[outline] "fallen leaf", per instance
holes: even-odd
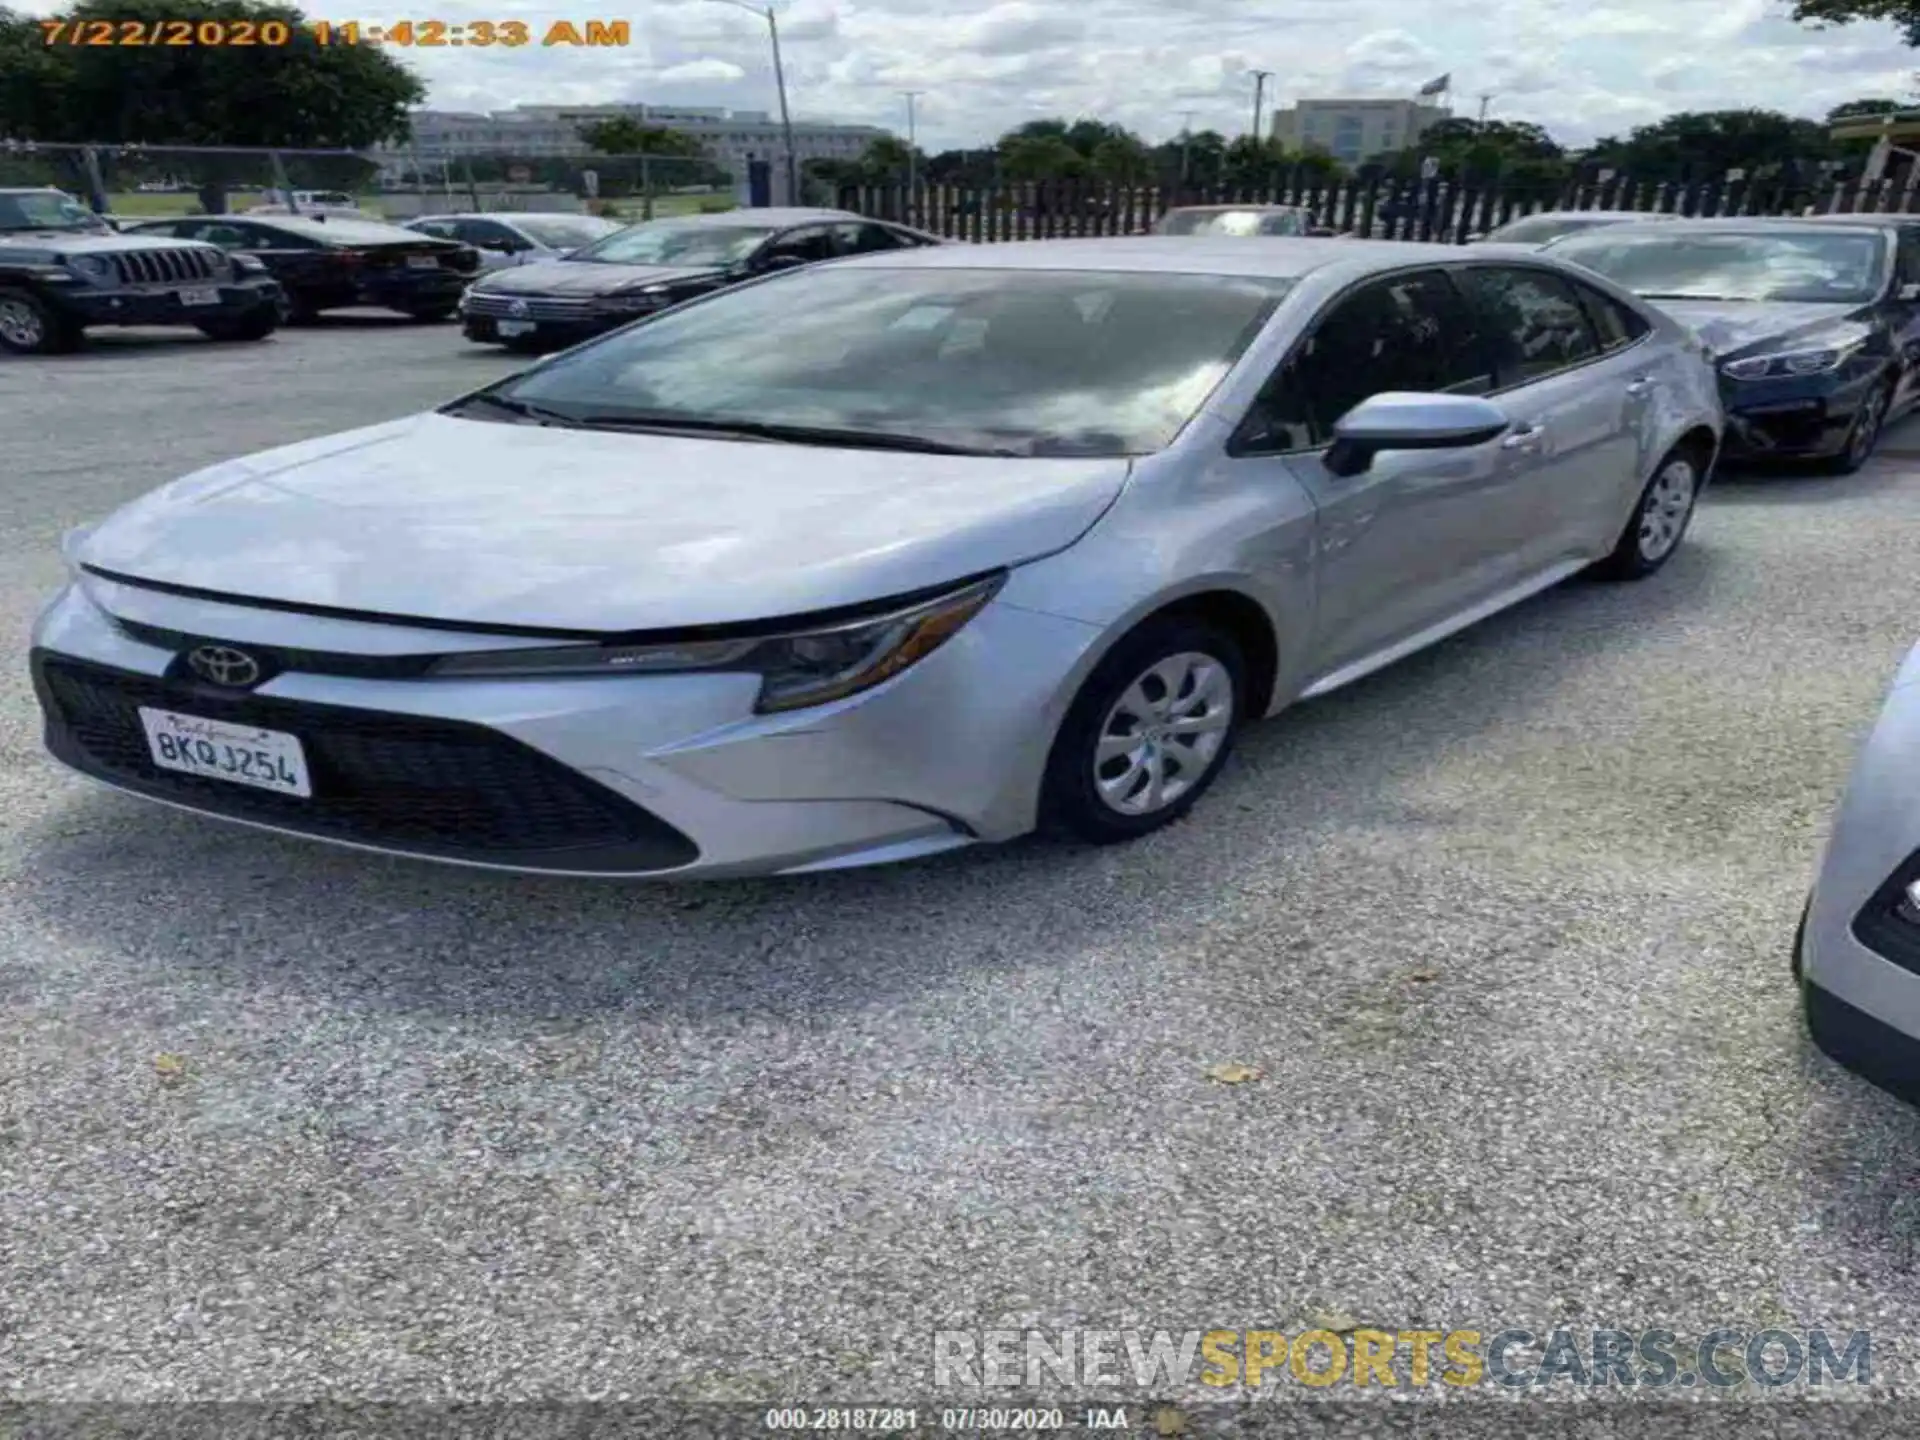
[[[1178,1437],[1190,1434],[1187,1418],[1182,1411],[1170,1406],[1162,1406],[1154,1412],[1153,1421],[1157,1434],[1162,1437]]]
[[[153,1068],[160,1083],[169,1085],[178,1083],[187,1076],[187,1063],[184,1057],[176,1054],[163,1053],[156,1056],[153,1062]]]
[[[1339,1312],[1323,1313],[1315,1314],[1312,1321],[1313,1328],[1329,1331],[1335,1334],[1348,1334],[1360,1328],[1360,1323],[1349,1315]]]
[[[1208,1067],[1205,1073],[1208,1078],[1220,1084],[1234,1085],[1256,1081],[1264,1077],[1264,1070],[1235,1062],[1223,1062]]]

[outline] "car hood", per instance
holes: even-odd
[[[1861,308],[1851,303],[1671,301],[1661,300],[1648,302],[1691,329],[1705,343],[1714,356],[1721,359],[1758,343],[1814,333],[1851,317]]]
[[[605,633],[767,619],[883,599],[1044,555],[1071,544],[1097,520],[1125,484],[1128,461],[951,456],[547,428],[427,414],[229,461],[170,484],[120,510],[78,542],[73,558],[92,570],[241,597],[440,621]]]
[[[13,246],[36,250],[57,249],[61,254],[122,253],[135,250],[215,248],[205,242],[111,231],[87,232],[44,230],[38,231],[0,233],[0,247]]]
[[[607,294],[631,285],[711,278],[724,273],[712,267],[685,267],[630,265],[558,259],[515,267],[488,277],[484,288],[490,293],[557,295],[573,294],[588,295]]]

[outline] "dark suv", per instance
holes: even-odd
[[[192,325],[216,340],[259,340],[276,330],[282,311],[282,290],[258,262],[230,257],[213,245],[160,240],[121,234],[63,192],[49,189],[0,189],[0,349],[21,354],[53,354],[77,348],[88,325]]]

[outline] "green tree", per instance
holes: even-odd
[[[1609,138],[1597,143],[1586,157],[1642,181],[1682,182],[1719,179],[1730,169],[1743,169],[1750,176],[1786,165],[1834,158],[1835,151],[1825,124],[1758,108],[1707,112],[1682,112],[1632,131],[1624,140]]]
[[[611,174],[602,180],[602,190],[623,187],[632,192],[723,181],[725,175],[711,160],[698,138],[684,131],[650,124],[631,116],[617,116],[583,125],[578,132],[581,139],[597,152],[612,159]]]
[[[1087,160],[1062,137],[1055,135],[1017,133],[1001,140],[999,147],[1001,171],[1005,179],[1016,182],[1053,180],[1078,177],[1086,172]]]
[[[1920,0],[1795,0],[1791,16],[1797,21],[1819,28],[1870,20],[1885,20],[1894,23],[1900,30],[1905,43],[1911,46],[1920,46]]]
[[[419,78],[379,46],[319,45],[298,8],[259,0],[82,0],[48,19],[67,21],[279,21],[289,26],[291,41],[279,46],[47,46],[33,20],[29,47],[17,16],[0,16],[0,127],[18,136],[53,141],[137,144],[359,149],[406,134],[408,108],[426,95]],[[243,175],[259,175],[259,162],[246,157],[180,157],[179,166],[200,184],[202,205],[212,213],[225,209],[225,186]]]
[[[1147,183],[1154,178],[1155,167],[1153,154],[1139,137],[1116,127],[1116,132],[1105,137],[1095,145],[1088,160],[1092,173],[1101,180],[1120,185],[1138,185]]]
[[[1898,100],[1880,97],[1872,97],[1848,101],[1830,109],[1824,119],[1830,125],[1848,118],[1894,114],[1904,108]]]

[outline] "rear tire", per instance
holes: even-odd
[[[225,318],[198,322],[195,327],[211,339],[220,342],[252,342],[265,339],[279,328],[279,315],[273,307],[263,307],[260,312],[237,318]]]
[[[1591,568],[1595,577],[1619,582],[1646,578],[1661,569],[1680,547],[1691,520],[1704,475],[1705,458],[1697,446],[1683,444],[1668,452],[1656,466],[1610,554]]]
[[[1110,844],[1142,837],[1183,817],[1218,776],[1237,736],[1247,687],[1245,658],[1231,634],[1199,617],[1173,614],[1149,620],[1114,646],[1083,684],[1055,739],[1042,785],[1042,825],[1094,844]]]
[[[70,352],[80,346],[83,329],[28,290],[15,288],[0,289],[0,349],[23,355],[44,355]]]

